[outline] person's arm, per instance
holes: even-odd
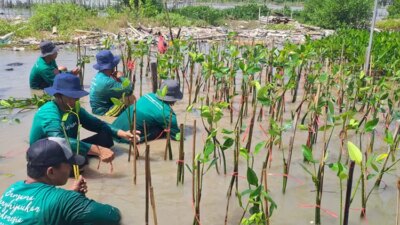
[[[106,130],[111,130],[112,136],[116,138],[118,138],[118,129],[115,128],[103,121],[92,115],[88,113],[85,109],[81,108],[79,114],[81,123],[83,127],[84,128],[90,131],[98,133],[99,131]]]
[[[55,75],[57,75],[59,72],[58,68],[47,67],[47,68],[39,72],[42,78],[47,84],[52,85],[54,81]]]
[[[42,116],[43,121],[42,122],[42,128],[44,132],[47,137],[57,137],[66,138],[63,131],[61,117],[58,112],[53,111],[49,110],[50,111],[47,111],[45,116]],[[91,146],[92,145],[81,141],[80,142],[80,146],[79,153],[82,155],[86,155],[88,152]],[[77,141],[76,137],[68,137],[73,152],[77,152]]]
[[[82,194],[74,191],[66,191],[66,193],[61,197],[60,202],[60,210],[62,210],[63,216],[70,224],[85,224],[108,225],[113,225],[120,224],[121,216],[120,211],[116,208],[110,205],[100,203],[89,199]]]

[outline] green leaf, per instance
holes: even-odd
[[[0,103],[0,105],[6,107],[6,108],[10,108],[11,106],[11,104],[5,100],[1,100]]]
[[[127,88],[130,84],[130,83],[129,79],[124,79],[122,83],[122,87],[123,89]]]
[[[161,92],[161,96],[163,99],[166,95],[168,91],[168,86],[164,86]]]
[[[263,142],[258,142],[260,143],[256,144],[254,154],[258,154],[260,151],[262,149],[266,146],[267,142],[265,141],[261,141]]]
[[[176,141],[180,141],[181,139],[181,133],[180,132],[176,134],[175,137]]]
[[[394,144],[394,140],[392,132],[388,130],[385,131],[385,136],[384,140],[387,144],[392,145]]]
[[[300,130],[307,131],[308,130],[308,126],[306,125],[301,124],[298,126]]]
[[[387,153],[383,153],[381,154],[376,158],[376,162],[380,162],[388,157],[388,154]]]
[[[212,143],[214,142],[208,141],[207,140],[206,145],[204,149],[204,155],[206,158],[214,151],[215,145]]]
[[[69,113],[67,112],[63,114],[62,118],[62,122],[68,121],[67,120],[69,116]]]
[[[223,135],[224,134],[231,134],[235,131],[228,130],[224,128],[222,130]]]
[[[191,112],[193,108],[193,104],[189,105],[186,109],[186,112]]]
[[[313,163],[317,162],[313,159],[312,151],[308,146],[304,145],[302,145],[302,150],[303,156],[306,160],[307,161]]]
[[[116,106],[121,106],[123,103],[121,100],[113,97],[111,99],[112,103]]]
[[[379,120],[380,119],[376,118],[372,120],[367,122],[365,125],[365,132],[370,132],[374,130],[377,125],[379,121]]]
[[[376,174],[368,174],[367,179],[368,180],[369,180],[376,176]]]
[[[242,155],[247,161],[250,157],[249,154],[246,148],[240,148],[240,153],[239,151],[240,155]]]
[[[234,143],[234,139],[230,138],[227,138],[224,142],[222,146],[221,147],[222,150],[225,150],[231,147]]]
[[[19,124],[20,123],[20,119],[16,118],[14,118],[14,122]]]
[[[252,168],[248,167],[247,172],[247,180],[249,184],[254,186],[258,186],[258,179],[256,174]]]
[[[349,156],[351,160],[356,162],[356,164],[361,165],[362,161],[362,154],[359,148],[351,142],[349,140],[347,144]]]

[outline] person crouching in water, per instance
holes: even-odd
[[[115,56],[108,50],[102,50],[96,55],[97,63],[93,67],[99,71],[92,80],[90,91],[90,104],[92,109],[92,113],[98,115],[117,116],[125,108],[121,108],[114,113],[111,112],[116,111],[112,109],[119,106],[114,105],[110,98],[122,99],[123,95],[126,99],[123,99],[124,104],[128,105],[132,104],[134,97],[132,94],[133,88],[131,84],[124,86],[124,80],[126,83],[127,79],[124,77],[122,72],[118,72],[116,68],[120,60],[120,56]]]
[[[106,224],[111,225],[120,224],[121,216],[119,210],[111,205],[103,204],[87,198],[85,195],[87,188],[86,180],[81,176],[75,181],[68,191],[58,187],[66,184],[70,174],[72,165],[83,165],[85,162],[85,158],[79,155],[73,154],[64,138],[50,137],[49,138],[41,139],[32,144],[27,151],[26,155],[27,163],[27,179],[23,181],[19,181],[11,185],[3,194],[0,199],[0,224],[44,224],[63,225],[72,224],[76,225],[91,224]]]
[[[76,108],[76,103],[82,97],[89,94],[81,88],[79,78],[72,74],[66,73],[62,73],[56,76],[53,86],[45,89],[45,92],[55,97],[53,101],[49,101],[39,108],[34,117],[30,135],[30,144],[34,144],[37,140],[48,137],[60,137],[69,139],[73,152],[77,153],[77,141],[78,127],[80,126],[96,134],[79,141],[79,154],[84,156],[91,155],[98,156],[104,162],[111,162],[114,158],[114,152],[110,149],[113,145],[113,137],[117,139],[125,139],[128,141],[136,141],[137,137],[129,132],[118,129],[104,122],[88,113],[83,107]],[[79,118],[74,113],[69,113],[68,117],[63,121],[65,113],[76,110]]]
[[[143,120],[146,124],[147,140],[153,140],[163,135],[168,127],[170,115],[170,112],[172,112],[170,132],[170,137],[174,140],[176,140],[176,134],[180,133],[175,113],[172,108],[175,102],[181,100],[183,96],[178,81],[174,80],[165,80],[162,84],[160,89],[162,90],[166,85],[167,89],[167,93],[165,97],[159,96],[153,93],[149,93],[141,97],[136,104],[136,130],[140,132],[140,140],[142,143],[145,139],[144,126]],[[120,115],[117,118],[111,125],[119,129],[129,130],[128,111],[130,111],[130,115],[133,115],[134,105],[131,105]]]
[[[44,41],[40,43],[41,54],[32,69],[30,75],[30,89],[43,89],[52,86],[54,81],[55,76],[61,72],[67,70],[67,68],[63,66],[58,67],[57,63],[55,61],[58,55],[59,47],[55,46],[53,42],[49,41]],[[79,68],[77,67],[70,72],[76,75],[79,73]]]

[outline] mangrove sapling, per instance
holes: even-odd
[[[85,64],[90,63],[90,57],[86,55],[86,48],[85,46],[82,53],[82,51],[80,43],[80,39],[78,39],[77,44],[77,65],[79,69],[79,75],[78,73],[80,80],[80,85],[83,87],[85,71]]]
[[[177,186],[180,182],[183,186],[184,180],[184,154],[185,156],[184,147],[184,125],[182,124],[180,124],[180,133],[179,138],[176,139],[180,141],[179,150],[179,154],[177,164],[178,164],[177,171]]]
[[[217,159],[215,158],[211,161],[210,157],[214,150],[215,149],[213,141],[211,136],[208,136],[205,144],[202,153],[196,154],[194,165],[191,170],[187,165],[187,167],[194,177],[194,202],[193,202],[195,209],[195,214],[194,216],[193,225],[200,225],[200,203],[202,195],[202,188],[204,176],[209,170],[212,166],[216,164]],[[207,163],[208,165],[207,169],[204,168]]]
[[[166,130],[166,143],[164,156],[164,160],[166,160],[168,154],[169,161],[173,159],[171,143],[171,139],[170,132],[172,120],[172,110],[170,110],[170,113],[168,123],[168,127],[164,130]]]
[[[82,126],[80,122],[79,111],[80,113],[80,105],[79,101],[77,101],[75,102],[75,106],[74,108],[70,108],[67,112],[63,114],[61,121],[62,122],[61,125],[63,130],[64,136],[66,140],[68,145],[71,149],[71,143],[70,145],[69,137],[67,134],[65,126],[65,123],[68,119],[70,115],[72,115],[76,117],[78,126],[77,132],[76,143],[76,154],[79,154],[80,146],[80,130]],[[79,166],[77,165],[73,165],[73,169],[74,177],[77,181],[78,180],[80,175]]]
[[[353,179],[354,168],[355,164],[360,165],[361,165],[362,161],[362,154],[359,148],[355,145],[352,142],[348,141],[347,146],[349,157],[350,159],[349,172],[347,184],[346,196],[344,212],[343,225],[348,225],[348,221],[350,205],[352,201],[351,200],[352,183]]]
[[[208,105],[203,105],[200,107],[201,115],[202,122],[205,129],[209,138],[212,140],[213,144],[213,150],[214,156],[217,149],[219,149],[218,154],[223,157],[222,158],[223,165],[224,169],[224,174],[226,174],[226,161],[225,154],[224,150],[232,146],[233,142],[234,141],[230,141],[230,146],[226,146],[225,143],[222,146],[217,138],[218,129],[218,123],[221,119],[223,116],[223,109],[227,108],[228,107],[228,103],[224,102],[212,102]],[[206,119],[208,126],[205,124],[204,119]],[[219,172],[217,167],[216,165],[217,172]]]
[[[196,63],[199,64],[201,64],[204,60],[204,56],[202,53],[194,52],[189,52],[189,59],[188,61],[190,62],[189,79],[189,85],[188,89],[189,95],[189,105],[192,104],[192,99],[193,81],[194,71]]]
[[[139,94],[140,98],[142,96],[143,78],[144,57],[144,55],[148,53],[149,49],[148,51],[149,46],[146,42],[142,41],[138,41],[140,42],[136,45],[135,44],[135,49],[133,52],[133,56],[137,59],[139,60],[139,73],[140,85]]]
[[[248,189],[239,194],[238,198],[240,207],[244,210],[241,220],[241,225],[260,224],[265,224],[269,220],[277,206],[276,204],[269,194],[264,188],[263,185],[258,183],[258,178],[256,174],[252,168],[248,167],[247,170],[247,180],[249,187]],[[264,210],[263,199],[266,198],[270,204],[268,211],[269,215],[264,214]],[[247,203],[244,208],[242,202],[242,197],[249,195]],[[250,214],[248,218],[244,218],[247,212]],[[252,205],[250,208],[250,204]]]

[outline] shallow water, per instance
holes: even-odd
[[[123,224],[144,224],[145,208],[144,155],[144,145],[139,145],[141,157],[138,161],[138,171],[137,184],[133,186],[132,177],[132,163],[127,163],[128,153],[128,146],[123,144],[117,144],[114,148],[117,154],[114,164],[114,172],[110,173],[108,164],[101,164],[97,171],[98,159],[92,159],[84,174],[88,181],[89,191],[87,196],[98,201],[116,206],[121,210],[123,218]],[[274,149],[272,165],[269,171],[268,181],[270,194],[279,207],[272,216],[271,224],[312,224],[314,219],[315,188],[308,174],[301,168],[302,158],[300,147],[306,141],[306,132],[298,131],[295,142],[294,153],[286,194],[282,194],[282,153]],[[191,174],[185,168],[185,185],[176,186],[176,175],[177,165],[175,161],[178,155],[178,143],[173,141],[174,161],[163,161],[165,140],[150,141],[151,155],[151,169],[158,219],[158,224],[191,224],[193,220],[193,206],[191,200]],[[34,111],[30,111],[17,115],[21,120],[21,124],[0,123],[0,155],[6,158],[0,158],[0,194],[11,184],[26,177],[24,153],[28,146],[29,132]],[[38,56],[38,52],[13,52],[2,50],[0,54],[0,98],[15,97],[29,97],[31,93],[28,82],[30,69]],[[367,206],[367,220],[360,220],[360,201],[358,192],[351,207],[349,224],[394,224],[396,217],[396,184],[398,172],[398,168],[393,172],[384,176],[384,187],[375,192],[371,196]],[[206,225],[224,224],[226,201],[226,194],[233,169],[233,150],[226,150],[228,175],[216,174],[215,169],[211,169],[204,177],[203,191],[201,203],[201,224]],[[339,224],[339,183],[335,173],[326,168],[326,177],[324,181],[324,191],[322,203],[322,208],[327,211],[322,213],[322,223],[328,225]],[[186,101],[176,103],[174,108],[178,116],[178,122],[186,124],[185,157],[187,163],[191,164],[192,150],[193,119],[197,120],[197,133],[196,152],[201,151],[205,138],[205,132],[200,120],[198,113],[189,113],[185,116]],[[243,212],[233,194],[231,197],[228,224],[238,224]],[[75,64],[75,52],[60,51],[57,63],[72,68]],[[247,190],[246,173],[246,161],[241,157],[239,169],[239,191]],[[335,131],[329,149],[329,162],[335,162],[340,143]],[[256,123],[253,138],[253,148],[259,141],[267,139],[259,127],[266,127],[265,118],[263,123]],[[266,152],[264,150],[255,157],[254,169],[259,176]],[[95,72],[90,63],[86,68],[85,89],[89,90],[90,81]],[[13,67],[14,71],[5,71],[7,63],[22,62],[23,66]],[[292,133],[290,131],[284,134],[284,150],[287,155],[288,140]],[[229,118],[225,117],[220,123],[220,127],[229,128]],[[88,99],[84,97],[82,101],[85,108],[90,111]],[[147,77],[144,81],[144,90],[150,90]],[[296,104],[287,103],[288,113]],[[321,149],[323,143],[319,142],[315,148],[317,150]],[[359,167],[355,168],[355,175],[359,174]],[[247,118],[243,123],[248,125],[250,118]],[[88,136],[90,132],[84,132],[83,137]],[[138,97],[138,85],[135,92]],[[318,140],[323,140],[321,134]],[[377,144],[377,149],[383,149]],[[314,157],[319,160],[319,155]],[[240,107],[235,105],[236,110]],[[372,187],[370,183],[368,190]]]

